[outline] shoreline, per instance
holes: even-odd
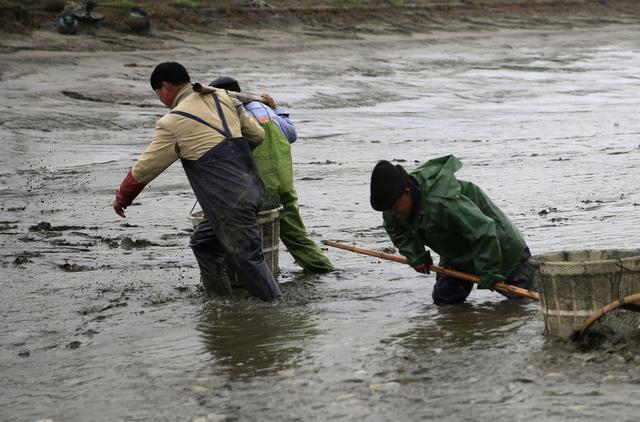
[[[327,4],[287,6],[285,1],[268,2],[273,6],[267,9],[235,5],[231,2],[218,6],[176,7],[164,2],[154,2],[143,0],[137,3],[147,7],[151,23],[151,30],[143,33],[134,33],[124,23],[129,12],[129,7],[98,6],[95,10],[104,16],[103,22],[95,25],[83,25],[77,35],[59,35],[55,27],[59,13],[45,12],[41,4],[6,6],[14,0],[0,0],[0,32],[4,33],[0,46],[0,53],[10,53],[22,50],[104,51],[129,51],[163,47],[169,33],[184,32],[207,34],[228,34],[232,30],[250,34],[261,31],[275,31],[311,34],[333,38],[356,38],[363,35],[429,33],[436,31],[458,32],[503,29],[571,28],[612,24],[631,24],[640,22],[640,3],[629,0],[611,0],[607,1],[583,0],[501,1],[497,0],[425,1],[398,5],[385,3],[344,5],[337,2],[324,2]]]

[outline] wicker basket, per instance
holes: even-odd
[[[567,251],[535,256],[530,260],[536,271],[536,281],[540,289],[541,305],[545,323],[545,333],[552,336],[567,338],[594,312],[608,303],[623,297],[640,291],[640,249],[633,250],[597,250]]]

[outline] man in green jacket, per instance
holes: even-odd
[[[384,227],[394,244],[415,270],[427,274],[433,262],[425,246],[439,254],[441,266],[480,276],[479,288],[491,289],[499,280],[529,290],[532,273],[527,261],[531,255],[523,237],[512,223],[481,189],[472,183],[457,179],[453,174],[463,166],[454,155],[432,159],[408,174],[401,165],[394,165],[387,161],[380,161],[373,170],[371,180],[371,206],[378,211],[383,211]],[[473,283],[437,274],[432,300],[438,305],[464,302],[473,288]]]
[[[254,149],[252,154],[265,187],[265,205],[269,208],[277,207],[280,203],[283,208],[280,219],[280,238],[297,263],[307,271],[320,273],[335,270],[330,261],[315,242],[308,237],[298,206],[298,199],[294,184],[293,169],[290,143],[294,142],[297,136],[293,123],[289,120],[288,115],[268,94],[262,94],[262,101],[250,101],[244,105],[246,111],[255,118],[265,132],[264,141]],[[231,95],[241,91],[237,80],[228,76],[221,76],[212,81],[210,85],[219,88],[228,90]]]

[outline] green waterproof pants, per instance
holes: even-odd
[[[334,269],[333,265],[315,242],[308,238],[297,204],[297,196],[293,183],[293,170],[290,144],[278,126],[273,122],[260,123],[266,133],[263,142],[252,152],[266,190],[265,195],[263,209],[274,208],[282,204],[283,209],[280,222],[280,238],[297,263],[306,270],[317,272],[329,271]]]

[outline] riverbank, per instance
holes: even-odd
[[[637,22],[640,15],[640,2],[629,0],[596,1],[592,0],[425,0],[408,3],[400,1],[352,1],[296,2],[294,8],[289,1],[248,1],[230,0],[211,3],[198,0],[181,0],[163,1],[141,0],[134,2],[127,0],[113,0],[100,2],[94,10],[105,18],[97,25],[84,25],[77,36],[61,36],[57,34],[56,23],[60,12],[46,12],[43,1],[0,0],[0,32],[4,33],[0,45],[0,51],[9,52],[22,49],[65,50],[132,50],[163,46],[171,37],[168,32],[192,32],[216,34],[241,31],[271,30],[349,38],[364,34],[391,34],[428,33],[434,31],[481,31],[494,29],[561,28],[596,26],[607,24]],[[141,34],[132,32],[125,23],[132,5],[140,5],[148,12],[151,23],[151,31]]]

